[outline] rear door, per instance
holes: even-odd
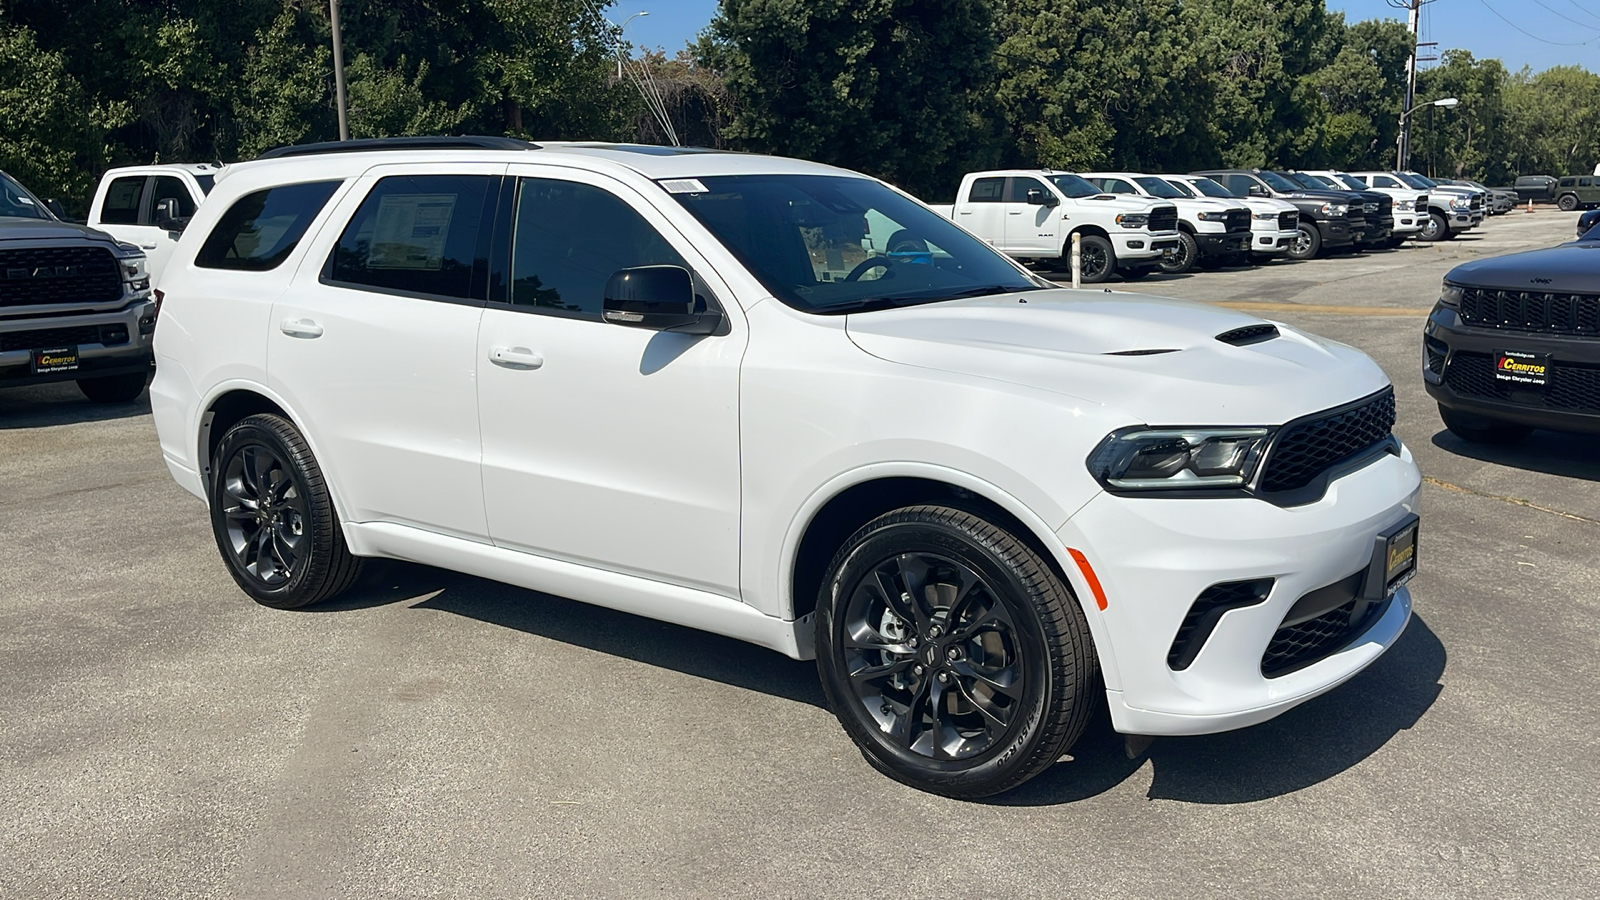
[[[956,222],[992,245],[1003,250],[1007,249],[1005,230],[1006,211],[1004,207],[1006,177],[987,176],[974,179],[965,198],[958,198]]]
[[[146,209],[149,190],[149,175],[141,173],[125,175],[114,178],[97,198],[96,208],[92,212],[90,226],[106,232],[119,240],[142,246],[146,243],[154,243],[143,224],[147,219]]]

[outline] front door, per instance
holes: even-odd
[[[1020,176],[1007,179],[1005,201],[1006,213],[1006,239],[1009,251],[1021,256],[1058,256],[1064,248],[1057,228],[1060,218],[1056,207],[1028,203],[1028,191],[1037,191],[1047,198],[1054,196],[1053,192],[1038,178]]]
[[[601,175],[556,167],[512,166],[515,183],[509,249],[497,264],[506,270],[484,317],[476,358],[483,443],[482,487],[491,535],[498,546],[737,597],[740,511],[739,369],[746,333],[731,296],[681,234],[637,191]],[[696,274],[697,289],[730,314],[730,334],[695,336],[625,327],[601,321],[603,290],[613,272],[642,265],[681,265]]]

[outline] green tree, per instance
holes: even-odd
[[[62,198],[70,206],[81,208],[80,200],[93,185],[92,170],[104,158],[103,129],[96,124],[94,115],[84,115],[90,106],[79,82],[67,71],[63,55],[40,50],[32,30],[0,21],[0,110],[4,110],[4,122],[0,129],[0,169],[4,169],[34,191],[48,197]]]

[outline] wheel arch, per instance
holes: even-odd
[[[1067,249],[1070,253],[1071,239],[1071,235],[1076,234],[1091,235],[1109,239],[1110,235],[1103,227],[1092,224],[1081,224],[1074,227],[1067,235]]]

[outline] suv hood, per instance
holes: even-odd
[[[9,217],[0,217],[0,242],[13,241],[44,241],[83,240],[103,243],[115,246],[121,243],[109,234],[82,226],[51,219],[28,219]]]
[[[1354,348],[1308,335],[1277,322],[1279,337],[1240,347],[1220,342],[1217,335],[1266,321],[1247,314],[1207,304],[1136,294],[1060,289],[952,301],[847,316],[846,329],[853,343],[869,354],[892,362],[986,378],[1043,390],[1119,411],[1132,423],[1159,425],[1273,425],[1373,393],[1390,382],[1374,362]],[[1126,356],[1131,351],[1168,351]]]
[[[1444,280],[1462,286],[1492,288],[1505,290],[1595,293],[1600,286],[1600,241],[1578,241],[1550,248],[1527,251],[1469,262],[1456,267],[1447,273]]]

